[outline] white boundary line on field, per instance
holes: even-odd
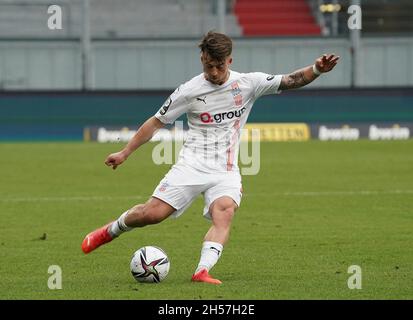
[[[314,197],[323,196],[349,196],[354,195],[358,196],[381,195],[413,194],[413,190],[390,190],[374,191],[361,190],[359,191],[313,191],[291,192],[260,193],[248,193],[243,196],[273,196],[277,197],[302,196]],[[138,200],[147,199],[151,196],[141,196],[137,195],[135,196],[88,196],[48,197],[20,197],[0,198],[0,202],[43,202],[88,201],[102,201],[125,200]]]
[[[413,194],[413,190],[390,190],[374,191],[360,190],[358,191],[319,191],[321,192],[313,191],[292,192],[276,193],[252,193],[246,195],[257,196],[265,195],[274,196],[332,196],[336,195],[340,196],[355,195],[380,195],[403,194]]]
[[[49,202],[80,201],[101,201],[124,200],[132,200],[134,199],[139,200],[145,198],[141,196],[80,196],[62,197],[56,196],[58,197],[27,197],[5,198],[0,198],[0,202],[38,202],[36,201],[42,202],[46,202],[51,201]]]

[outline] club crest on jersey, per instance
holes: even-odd
[[[233,96],[234,100],[236,106],[240,107],[242,104],[242,96],[241,91],[240,89],[237,81],[236,81],[231,84],[231,92]]]

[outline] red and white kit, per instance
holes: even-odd
[[[209,207],[213,201],[222,196],[230,196],[239,206],[241,199],[241,178],[237,162],[241,131],[246,122],[255,100],[264,95],[278,93],[282,75],[272,75],[260,72],[246,73],[239,73],[231,70],[228,80],[223,85],[216,85],[206,80],[203,73],[183,84],[175,90],[156,114],[155,117],[165,124],[171,124],[184,113],[187,115],[189,130],[177,162],[166,175],[154,191],[153,196],[165,201],[177,210],[172,216],[178,217],[186,209],[199,194],[203,193],[205,201],[204,217],[210,218]]]

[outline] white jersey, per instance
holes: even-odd
[[[230,77],[223,85],[216,85],[206,80],[203,73],[193,78],[176,89],[157,113],[155,117],[165,124],[171,124],[180,116],[185,113],[187,114],[189,130],[187,137],[179,156],[178,163],[183,163],[192,166],[198,170],[210,173],[216,173],[232,171],[240,171],[237,164],[241,130],[245,124],[255,100],[264,95],[278,93],[282,75],[271,75],[259,72],[247,73],[240,73],[230,70]]]

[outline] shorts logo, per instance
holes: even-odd
[[[200,120],[204,123],[211,123],[215,122],[220,124],[223,120],[228,119],[238,118],[242,116],[246,109],[244,106],[242,109],[238,109],[238,110],[220,113],[212,115],[210,113],[206,112],[200,114]]]
[[[166,182],[162,184],[159,189],[160,192],[164,192],[169,185],[168,182]]]

